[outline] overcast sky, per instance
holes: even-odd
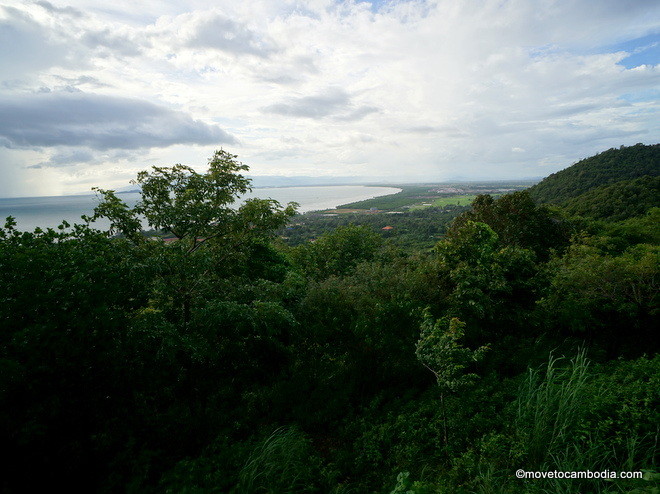
[[[649,0],[425,0],[360,2],[329,0],[180,0],[176,2],[122,0],[0,1],[0,197],[68,194],[89,190],[91,186],[124,187],[137,171],[153,165],[189,164],[202,171],[213,150],[222,147],[240,156],[254,175],[357,176],[373,180],[424,181],[545,176],[583,158],[614,146],[659,142],[660,58],[660,2]]]

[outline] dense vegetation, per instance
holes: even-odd
[[[619,181],[614,183],[593,188],[578,196],[567,200],[562,204],[565,210],[571,214],[598,219],[615,220],[622,220],[632,217],[642,215],[652,207],[660,207],[660,176],[651,177],[647,175],[636,179]]]
[[[575,198],[592,189],[625,180],[632,180],[646,176],[655,177],[660,176],[660,144],[649,145],[638,144],[628,147],[622,146],[618,149],[610,149],[591,157],[582,160],[572,166],[551,175],[538,184],[529,189],[531,196],[536,200],[543,203],[561,204],[570,199]]]
[[[354,224],[364,225],[379,233],[383,238],[400,247],[407,248],[429,249],[433,247],[445,232],[451,221],[467,207],[449,205],[441,208],[432,207],[416,210],[410,210],[394,214],[384,213],[355,212],[343,213],[308,213],[297,216],[288,224],[277,232],[288,246],[296,246],[310,241],[314,241],[321,235],[332,232],[339,227],[344,227]]]
[[[462,212],[467,210],[477,195],[487,194],[497,198],[504,193],[519,190],[530,185],[528,181],[500,181],[498,182],[479,182],[445,183],[401,186],[401,191],[395,194],[387,195],[343,205],[331,210],[310,212],[293,218],[285,227],[277,231],[277,235],[289,246],[296,246],[309,241],[315,241],[320,235],[334,231],[336,228],[353,224],[369,226],[391,244],[409,251],[431,249],[444,234],[452,220]]]
[[[0,438],[8,455],[0,482],[4,492],[33,492],[64,486],[73,492],[298,493],[512,493],[657,492],[660,362],[657,333],[660,208],[593,220],[536,203],[525,190],[497,198],[481,195],[455,220],[432,250],[404,247],[382,236],[377,224],[339,225],[312,241],[287,246],[274,234],[293,221],[294,207],[256,199],[232,210],[231,201],[250,187],[235,156],[219,150],[204,175],[179,165],[139,174],[143,200],[131,209],[111,191],[98,190],[103,200],[93,215],[111,219],[111,232],[96,231],[85,224],[31,232],[19,232],[10,218],[0,230],[0,403]],[[517,479],[515,471],[643,471],[643,479]],[[139,216],[179,239],[168,243],[141,235]]]

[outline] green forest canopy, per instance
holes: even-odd
[[[530,191],[518,191],[496,199],[482,194],[457,218],[432,250],[397,247],[368,225],[344,225],[299,246],[285,246],[274,234],[294,215],[295,206],[254,199],[235,211],[227,205],[250,185],[236,156],[222,151],[215,153],[205,174],[180,166],[155,168],[139,175],[144,199],[131,209],[111,191],[99,191],[103,199],[94,215],[109,218],[118,237],[85,224],[31,232],[18,231],[11,217],[0,231],[0,436],[8,457],[1,480],[3,492],[29,492],[59,485],[85,492],[305,493],[656,492],[658,488],[657,435],[660,370],[657,333],[660,209],[651,207],[657,184],[658,144],[602,152],[546,179]],[[517,479],[515,471],[632,471],[644,473],[639,479]],[[152,226],[173,232],[179,241],[150,240],[139,232],[138,214],[145,215]],[[605,194],[634,189],[639,199],[604,209]],[[622,171],[622,157],[635,171]]]
[[[640,143],[630,147],[622,146],[617,149],[613,148],[588,158],[584,159],[565,169],[550,175],[529,190],[532,197],[539,202],[560,204],[599,186],[603,186],[625,180],[631,180],[646,176],[655,177],[660,176],[660,144],[646,145]]]

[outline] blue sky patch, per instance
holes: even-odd
[[[624,51],[631,54],[618,63],[623,65],[627,70],[642,65],[656,65],[660,63],[660,33],[655,33],[607,47],[606,52],[615,52]]]
[[[367,3],[371,4],[371,9],[374,13],[378,11],[390,1],[386,0],[366,0],[365,3]]]
[[[635,103],[651,101],[657,101],[660,97],[660,90],[653,88],[643,90],[627,93],[621,95],[619,98],[630,103]]]

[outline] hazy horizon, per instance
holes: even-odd
[[[517,179],[513,178],[495,179],[450,179],[443,181],[393,181],[363,180],[358,177],[351,181],[349,177],[330,177],[325,181],[314,181],[320,177],[295,176],[287,177],[269,176],[267,177],[250,177],[253,181],[251,187],[255,189],[276,189],[322,187],[352,186],[375,187],[392,187],[422,185],[436,185],[492,183],[526,183],[533,184],[538,182],[544,177],[530,177]],[[47,195],[10,195],[0,196],[0,200],[5,199],[22,199],[56,197],[87,196],[99,195],[90,189],[89,191],[76,191],[63,194]],[[133,185],[129,185],[112,189],[119,194],[138,192],[140,187]],[[268,178],[289,179],[292,181],[254,181],[259,178]],[[299,181],[295,179],[306,179]]]

